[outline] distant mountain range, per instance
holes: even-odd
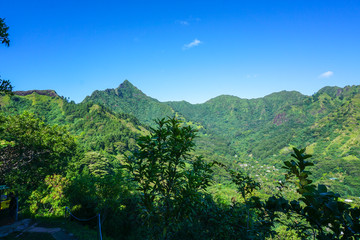
[[[211,159],[217,159],[237,167],[241,163],[249,163],[259,166],[273,166],[279,168],[283,159],[288,158],[292,147],[307,147],[307,152],[314,155],[313,159],[316,163],[314,178],[334,188],[343,194],[360,196],[360,86],[334,87],[324,87],[312,96],[307,96],[295,91],[284,91],[270,94],[262,98],[252,99],[242,99],[234,96],[222,95],[214,98],[202,104],[191,104],[185,101],[175,102],[161,102],[146,95],[126,80],[118,88],[95,91],[84,99],[82,103],[76,104],[58,96],[55,92],[50,90],[18,92],[13,96],[0,96],[1,110],[7,114],[15,114],[26,110],[35,113],[47,123],[68,125],[72,132],[78,136],[85,149],[104,150],[111,154],[120,155],[134,147],[136,136],[148,133],[148,126],[154,126],[154,119],[173,116],[183,119],[185,123],[199,130],[198,146],[197,151]]]

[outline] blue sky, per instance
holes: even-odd
[[[176,100],[184,100],[194,103],[200,103],[222,94],[229,94],[244,98],[255,98],[283,90],[297,90],[304,94],[310,95],[325,86],[359,85],[360,57],[360,1],[333,0],[224,1],[95,1],[89,0],[63,1],[10,1],[0,0],[0,17],[5,18],[8,25],[11,42],[10,47],[0,46],[0,74],[2,79],[10,79],[16,90],[45,89],[55,89],[58,94],[79,102],[96,90],[114,88],[127,79],[146,94],[161,101]]]

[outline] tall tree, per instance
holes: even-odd
[[[211,168],[213,164],[207,163],[199,156],[194,156],[191,152],[195,146],[194,139],[196,136],[196,131],[189,126],[182,126],[181,122],[175,118],[156,120],[157,128],[152,129],[150,135],[140,137],[138,143],[139,149],[132,154],[127,160],[127,166],[133,176],[134,181],[138,183],[138,189],[141,193],[141,209],[144,209],[145,220],[153,230],[155,232],[159,232],[162,236],[158,239],[166,239],[175,232],[177,224],[184,218],[189,218],[196,208],[196,203],[200,201],[201,191],[210,185],[212,172]],[[160,223],[155,226],[154,222]]]
[[[4,18],[0,18],[0,40],[2,44],[4,44],[9,47],[10,41],[8,37],[9,36],[8,32],[7,32],[9,28],[4,21],[5,20]],[[12,92],[12,85],[11,85],[9,80],[4,80],[0,79],[0,93],[4,93],[7,94]]]
[[[18,186],[30,190],[34,189],[47,175],[62,173],[67,165],[69,159],[75,150],[76,146],[74,138],[62,127],[56,126],[50,126],[26,112],[20,115],[7,117],[0,114],[0,184],[8,184],[14,186]]]
[[[7,45],[5,46],[9,46],[10,43],[8,31],[9,27],[7,26],[5,22],[5,18],[0,18],[0,39],[1,43]]]
[[[11,81],[7,80],[0,79],[0,93],[11,94],[12,92],[13,87],[10,82]]]

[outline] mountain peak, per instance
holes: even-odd
[[[96,103],[100,104],[110,109],[115,112],[120,113],[125,113],[133,115],[137,118],[142,122],[150,125],[154,125],[153,119],[162,118],[168,116],[172,116],[174,112],[171,107],[165,104],[161,103],[157,100],[150,97],[145,94],[137,88],[127,80],[126,80],[115,89],[107,89],[103,91],[96,91],[90,96],[85,98],[84,102],[92,101]]]
[[[118,89],[125,88],[136,88],[137,89],[130,81],[126,80],[124,82],[119,85]]]
[[[130,98],[147,97],[144,93],[127,80],[124,81],[124,82],[120,84],[118,88],[114,89],[116,95],[123,98],[123,97]]]

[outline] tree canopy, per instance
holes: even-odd
[[[9,38],[7,37],[9,36],[8,32],[7,32],[9,28],[4,21],[5,20],[4,18],[0,18],[0,39],[1,43],[7,45],[5,46],[9,46],[10,42]],[[8,94],[12,92],[12,88],[13,88],[9,80],[4,80],[0,79],[0,93],[3,93]]]
[[[0,79],[0,93],[11,94],[12,92],[13,87],[10,82],[11,81],[7,80]]]
[[[5,22],[5,18],[0,18],[0,39],[1,43],[7,45],[5,46],[9,46],[10,44],[9,34],[8,31],[9,27],[7,26]]]
[[[17,116],[7,116],[0,115],[0,183],[3,184],[15,185],[29,188],[33,188],[48,175],[56,173],[63,172],[68,160],[73,153],[76,147],[74,138],[63,127],[46,125],[44,122],[36,118],[31,114],[26,112]]]

